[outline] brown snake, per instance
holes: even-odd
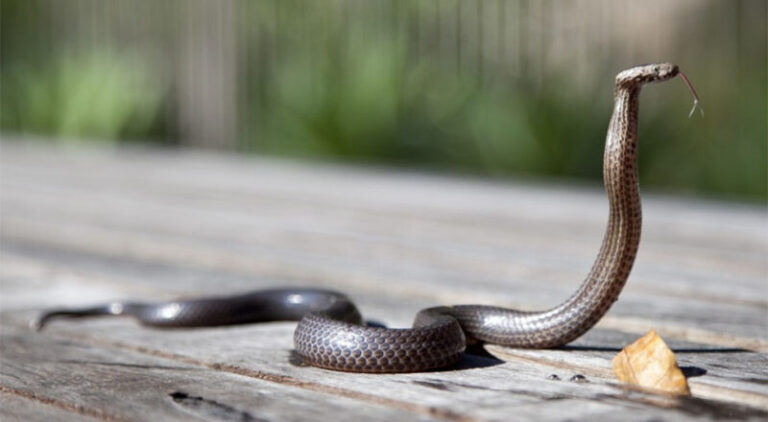
[[[636,163],[638,100],[641,87],[647,83],[668,80],[680,74],[694,95],[694,108],[698,102],[695,92],[677,66],[667,63],[637,66],[617,74],[613,111],[606,138],[603,168],[604,182],[610,206],[608,223],[599,253],[591,270],[578,290],[560,305],[545,311],[527,312],[489,306],[469,305],[429,308],[418,313],[412,329],[396,329],[364,326],[358,309],[345,295],[331,291],[311,289],[279,289],[258,291],[237,296],[147,304],[118,302],[86,309],[48,311],[35,322],[39,329],[53,318],[101,315],[132,315],[145,325],[160,327],[215,326],[274,320],[300,320],[294,335],[295,349],[307,363],[329,369],[358,372],[413,372],[445,367],[456,362],[465,348],[466,338],[513,347],[546,348],[563,345],[579,337],[597,323],[617,299],[630,273],[638,248],[641,231],[641,210]]]

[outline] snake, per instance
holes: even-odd
[[[330,290],[309,288],[282,288],[256,291],[235,296],[202,298],[154,303],[115,302],[90,308],[49,310],[34,321],[35,328],[41,329],[53,319],[85,317],[99,315],[130,315],[146,326],[162,328],[207,327],[282,320],[299,321],[294,333],[295,350],[305,363],[327,369],[352,372],[379,373],[417,372],[449,367],[460,359],[469,342],[488,343],[521,348],[552,348],[567,344],[591,329],[606,313],[619,296],[628,278],[637,254],[641,235],[641,208],[637,171],[638,101],[641,87],[648,83],[666,81],[680,74],[694,96],[694,110],[699,100],[689,81],[675,64],[658,63],[633,67],[617,74],[615,81],[613,112],[607,130],[603,160],[603,180],[609,204],[609,217],[599,252],[590,271],[576,292],[559,305],[545,311],[523,311],[494,306],[476,305],[441,306],[420,310],[411,328],[392,328],[366,325],[357,307],[345,294]]]

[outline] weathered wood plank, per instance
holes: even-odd
[[[634,420],[673,415],[684,416],[688,411],[686,403],[659,399],[653,395],[639,401],[627,400],[628,392],[598,373],[606,369],[595,366],[587,366],[576,356],[568,355],[568,366],[554,367],[536,360],[513,360],[493,366],[491,362],[468,358],[453,370],[431,373],[382,376],[337,373],[314,368],[293,366],[289,360],[293,324],[280,323],[212,330],[161,332],[139,328],[125,322],[96,321],[85,324],[81,327],[60,327],[46,335],[132,351],[272,382],[297,384],[307,388],[366,402],[382,402],[420,414],[436,414],[449,419],[497,420],[499,415],[518,414],[539,420],[558,420],[564,418],[561,400],[583,404],[567,414],[578,419],[604,418],[632,411]],[[700,405],[725,409],[742,418],[758,418],[766,414],[765,408],[754,400],[761,400],[765,404],[765,395],[751,394],[746,404],[732,404],[719,400],[696,399]],[[585,384],[569,382],[569,377],[585,371],[589,381]],[[734,389],[743,396],[722,396],[737,402],[748,394]],[[558,374],[563,381],[547,380],[552,373]],[[645,396],[638,393],[636,398]]]
[[[188,187],[153,176],[162,169],[151,168],[143,178],[110,167],[93,169],[102,176],[95,180],[81,171],[72,180],[57,172],[47,175],[14,174],[14,167],[7,170],[5,179],[24,178],[23,192],[34,195],[28,179],[40,178],[42,191],[37,195],[50,203],[30,203],[24,214],[60,208],[64,216],[68,207],[79,206],[91,212],[85,218],[113,218],[124,229],[141,229],[177,235],[176,227],[187,236],[203,233],[225,240],[257,242],[267,236],[302,236],[289,246],[302,248],[313,235],[321,239],[309,244],[322,246],[340,236],[360,236],[372,230],[376,241],[399,240],[407,253],[390,257],[399,262],[418,251],[430,251],[436,246],[454,245],[472,240],[489,252],[503,245],[520,245],[514,249],[485,254],[473,253],[470,246],[441,260],[449,264],[464,256],[463,262],[473,263],[475,272],[488,266],[477,265],[477,259],[512,260],[535,247],[558,251],[563,255],[542,264],[555,267],[571,254],[578,254],[570,265],[588,268],[601,233],[605,212],[601,192],[577,190],[566,195],[561,190],[550,189],[547,195],[533,195],[526,190],[476,183],[472,191],[459,190],[471,204],[486,205],[486,209],[469,209],[463,204],[444,204],[446,195],[456,196],[456,188],[447,189],[444,195],[434,194],[435,182],[406,184],[396,179],[378,190],[384,193],[376,197],[362,195],[367,202],[363,202],[356,196],[371,176],[363,173],[356,189],[348,186],[351,175],[312,175],[309,185],[331,195],[327,187],[343,186],[339,191],[351,194],[318,199],[318,193],[300,188],[296,176],[290,177],[290,166],[279,172],[262,171],[260,162],[244,177],[210,187],[208,172],[201,181],[194,165],[181,166],[170,174],[162,173],[162,177],[189,178]],[[707,209],[703,211],[652,199],[647,201],[646,214],[657,212],[646,220],[646,232],[638,268],[643,264],[642,254],[661,248],[654,256],[654,266],[667,262],[672,269],[695,271],[694,275],[707,275],[712,268],[744,271],[752,269],[754,276],[749,278],[757,288],[766,271],[764,239],[744,226],[759,227],[765,223],[764,215],[748,210],[717,210],[729,218]],[[531,259],[529,251],[521,256],[526,260],[512,268],[542,266],[541,259]],[[560,198],[578,214],[578,219],[563,211],[554,212]],[[245,164],[238,161],[223,160],[212,172],[227,173],[226,164]],[[399,196],[403,195],[415,201],[409,205],[400,198],[383,201],[378,197]],[[353,244],[341,250],[348,253],[360,250]],[[282,196],[273,196],[273,184],[281,189]],[[693,258],[698,266],[679,265]],[[92,207],[94,196],[99,198],[100,209]],[[389,247],[385,258],[401,249]],[[657,288],[671,283],[659,279]],[[14,191],[4,185],[4,196]],[[660,243],[654,240],[654,227],[660,238]],[[425,262],[417,254],[415,262]],[[585,244],[587,237],[594,247]],[[743,259],[755,261],[749,265]],[[719,279],[714,285],[723,286]],[[572,240],[575,231],[579,238]],[[345,226],[352,230],[339,230]]]
[[[594,386],[613,386],[615,382],[609,372],[611,358],[619,349],[612,345],[629,343],[633,338],[623,333],[594,330],[574,344],[575,349],[564,351],[517,351],[505,349],[507,354],[495,352],[498,356],[517,361],[518,365],[469,360],[464,363],[466,373],[442,373],[424,374],[414,380],[401,380],[412,376],[399,376],[394,380],[362,375],[362,380],[349,381],[357,375],[331,373],[311,368],[291,368],[289,356],[292,345],[292,324],[273,324],[233,329],[197,330],[190,332],[170,332],[144,329],[129,322],[96,321],[72,323],[62,322],[51,327],[49,334],[103,345],[106,340],[110,346],[189,361],[202,365],[265,378],[289,376],[293,379],[307,379],[331,389],[344,388],[348,395],[364,394],[371,388],[370,383],[375,383],[378,391],[389,400],[408,403],[409,395],[388,396],[393,389],[399,390],[400,383],[411,382],[421,386],[458,385],[474,390],[482,390],[484,385],[492,386],[491,392],[499,397],[478,397],[478,393],[468,396],[473,401],[492,402],[497,399],[518,406],[522,401],[511,401],[512,388],[522,383],[527,388],[520,400],[529,402],[531,385],[538,385],[540,398],[560,395],[573,396],[573,391],[550,390],[546,377],[555,372],[564,380],[577,373],[588,375],[592,381],[589,387],[579,386],[581,401],[591,397],[587,392],[602,397],[607,392],[590,390]],[[765,377],[765,355],[682,343],[672,343],[685,363],[692,368],[708,368],[708,376],[691,379],[692,387],[699,397],[729,401],[768,410],[768,387],[755,381]],[[404,305],[414,311],[424,305],[405,303],[377,296],[363,296],[362,305],[380,315],[394,314]],[[444,408],[450,404],[449,413],[459,413],[462,408],[471,408],[469,403],[452,399],[450,403],[431,403],[431,407]],[[738,363],[725,372],[709,363],[732,360],[736,355]],[[241,350],[248,350],[250,357],[243,358]],[[234,339],[251,339],[240,345]],[[222,350],[215,348],[209,345],[222,345]],[[21,325],[25,320],[17,319],[15,323]],[[521,379],[520,372],[530,375]],[[75,284],[68,286],[80,291]],[[446,390],[456,391],[455,386]]]
[[[182,295],[216,294],[225,291],[239,292],[244,290],[274,286],[283,283],[279,278],[258,276],[248,273],[233,272],[231,268],[226,272],[186,268],[165,263],[136,261],[113,257],[108,259],[102,255],[92,255],[39,247],[15,248],[33,254],[42,254],[49,263],[58,262],[63,265],[76,263],[79,270],[79,277],[84,280],[94,278],[101,281],[111,280],[112,285],[130,284],[131,288],[110,298],[106,295],[91,300],[90,303],[122,297],[128,299],[143,298],[171,298]],[[372,315],[370,309],[362,308],[371,317],[398,326],[407,326],[418,309],[433,305],[441,299],[446,303],[456,303],[460,301],[468,301],[505,304],[491,294],[479,292],[466,293],[463,297],[449,297],[445,292],[432,296],[429,289],[407,286],[399,290],[383,292],[357,283],[335,283],[331,281],[321,285],[334,288],[345,285],[343,289],[358,298],[369,295],[389,297],[394,306]],[[642,333],[652,327],[670,338],[764,351],[767,347],[765,341],[693,329],[680,323],[676,325],[664,321],[656,322],[646,317],[632,320],[624,317],[614,317],[609,315],[598,326],[617,329],[634,334]],[[89,290],[95,293],[101,291],[91,284],[83,290],[68,285],[60,289],[64,298],[69,291]],[[319,284],[310,280],[299,280],[293,284]],[[759,314],[753,324],[758,330],[762,327]],[[669,303],[674,306],[674,301],[661,301],[662,304]],[[82,273],[86,268],[93,273]],[[248,286],[243,286],[244,280],[248,280]],[[0,250],[10,248],[6,244]],[[138,289],[147,293],[140,295]],[[55,306],[59,303],[52,303],[48,306]],[[53,272],[62,271],[61,267]]]
[[[5,325],[0,346],[0,384],[4,395],[33,401],[72,413],[69,417],[84,416],[110,421],[153,420],[217,420],[228,421],[307,420],[318,414],[335,415],[335,420],[401,420],[415,418],[430,419],[428,412],[420,414],[398,409],[390,404],[362,402],[325,391],[314,391],[295,386],[288,382],[272,382],[191,364],[180,359],[168,359],[118,348],[103,348],[67,338],[31,334]],[[6,417],[15,417],[14,409],[7,409]],[[56,411],[63,420],[67,416]]]
[[[709,348],[696,344],[679,344],[671,343],[679,364],[685,371],[694,396],[740,402],[768,410],[768,389],[764,380],[768,379],[768,358],[767,354],[749,352],[738,349]],[[611,372],[611,360],[620,349],[609,347],[582,346],[583,342],[570,346],[578,349],[578,353],[573,353],[572,349],[535,351],[514,349],[491,345],[485,346],[492,354],[506,360],[516,360],[522,362],[534,362],[555,368],[568,369],[607,380],[615,379]],[[605,332],[599,332],[589,337],[599,342],[611,337]]]
[[[62,305],[81,305],[122,298],[154,300],[241,291],[277,285],[314,285],[348,291],[369,318],[397,326],[407,326],[418,309],[440,303],[486,303],[532,309],[552,305],[572,293],[595,257],[607,211],[602,192],[595,187],[522,185],[322,165],[311,165],[199,153],[148,151],[54,150],[47,146],[3,143],[0,160],[0,323],[3,350],[17,350],[0,368],[2,374],[36,373],[27,389],[16,377],[0,378],[0,400],[21,406],[8,418],[46,414],[67,419],[67,415],[122,419],[177,418],[178,403],[187,403],[184,415],[213,421],[214,417],[199,410],[243,409],[253,416],[284,420],[341,414],[362,415],[379,408],[387,418],[460,420],[589,419],[643,420],[676,418],[761,419],[768,408],[767,335],[768,217],[760,207],[646,197],[644,237],[635,270],[622,297],[599,326],[565,350],[538,351],[487,347],[507,362],[469,356],[452,370],[418,374],[379,376],[335,373],[291,364],[292,323],[171,332],[144,329],[126,320],[60,322],[40,336],[24,331],[26,321],[40,308]],[[612,354],[652,326],[668,341],[689,373],[694,398],[676,400],[619,387],[609,372]],[[42,381],[45,370],[54,378],[71,366],[28,350],[37,347],[77,359],[89,356],[121,365],[92,365],[78,370],[90,377],[109,379],[116,374],[146,380],[151,399],[137,392],[140,381],[123,387],[102,386],[97,396],[68,379],[57,390]],[[253,385],[323,406],[284,413],[279,405],[256,410],[246,398]],[[180,374],[152,374],[139,366],[148,361],[193,369]],[[142,400],[142,414],[106,401],[117,396]],[[174,401],[163,386],[194,385],[203,393],[185,392]],[[591,380],[583,385],[566,380],[577,372]],[[226,383],[234,398],[217,395],[220,383]],[[547,380],[554,372],[562,381]]]
[[[326,256],[313,256],[297,253],[283,254],[266,245],[257,249],[250,245],[241,248],[226,241],[218,245],[202,242],[193,245],[175,240],[165,240],[131,231],[104,231],[74,224],[63,225],[44,223],[38,226],[21,222],[5,229],[6,237],[13,241],[15,230],[23,230],[24,242],[45,243],[63,248],[137,260],[216,271],[240,271],[245,275],[270,278],[279,283],[323,285],[342,289],[367,288],[374,292],[395,294],[399,293],[429,298],[432,303],[484,303],[532,309],[553,305],[571,293],[582,274],[572,274],[570,285],[556,286],[531,280],[504,283],[494,279],[485,279],[471,272],[446,273],[438,264],[426,268],[411,270],[405,266],[397,267],[393,262],[390,267],[380,266],[371,269],[366,260],[352,261]],[[716,296],[676,295],[635,292],[629,287],[609,315],[647,319],[648,314],[654,316],[644,330],[651,324],[661,326],[667,322],[717,332],[746,336],[756,341],[747,341],[743,346],[758,342],[765,331],[766,308],[756,299],[751,302],[739,299],[718,300]],[[760,298],[762,293],[752,291],[753,298]],[[621,329],[620,322],[610,328]],[[7,219],[9,225],[14,219]]]

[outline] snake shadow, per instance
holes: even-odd
[[[447,368],[436,370],[439,371],[466,370],[471,369],[491,367],[503,364],[505,362],[487,352],[481,343],[469,344],[457,363]]]

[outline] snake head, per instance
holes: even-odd
[[[616,77],[616,86],[622,87],[636,86],[652,82],[658,82],[670,79],[678,75],[679,71],[678,66],[670,63],[656,63],[637,66],[620,72]]]

